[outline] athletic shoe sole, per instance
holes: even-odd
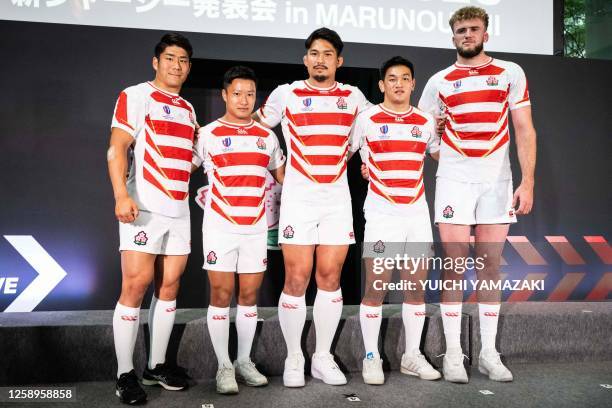
[[[513,378],[512,377],[508,378],[501,378],[503,379],[496,378],[492,378],[488,370],[484,367],[479,365],[478,369],[481,374],[487,375],[490,380],[501,382],[512,382],[513,380]]]
[[[161,381],[157,380],[151,380],[142,378],[142,384],[145,385],[150,386],[159,385],[163,387],[165,389],[171,391],[179,391],[185,389],[185,387],[181,387],[171,386]]]
[[[130,405],[135,405],[142,404],[146,403],[147,400],[145,396],[145,398],[140,400],[126,401],[122,399],[119,391],[117,389],[116,391],[116,395],[120,400],[123,403]]]
[[[342,379],[335,380],[329,381],[330,380],[325,381],[323,374],[317,369],[313,367],[311,370],[311,373],[312,377],[320,380],[329,385],[343,385],[347,384],[347,382],[346,378]]]
[[[244,384],[251,387],[260,387],[267,386],[268,384],[268,382],[266,378],[265,382],[258,383],[252,382],[247,381],[243,376],[236,374],[236,381]]]
[[[415,372],[403,367],[400,367],[400,372],[404,374],[419,377],[420,379],[427,380],[431,381],[440,379],[441,377],[441,373],[440,375],[439,371],[437,376],[428,377],[426,376],[422,376]]]

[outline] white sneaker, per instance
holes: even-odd
[[[485,350],[482,350],[479,357],[479,371],[483,374],[488,375],[489,379],[496,381],[505,382],[513,381],[513,376],[509,369],[503,364],[499,356],[499,353],[494,349],[489,349]]]
[[[380,385],[384,384],[384,375],[382,367],[382,360],[380,357],[368,356],[363,359],[362,373],[363,379],[365,384],[376,385]]]
[[[458,383],[468,383],[468,377],[463,362],[464,356],[460,348],[452,348],[448,349],[444,356],[443,363],[443,374],[446,381]]]
[[[216,391],[221,394],[238,394],[238,386],[235,377],[235,373],[233,365],[228,362],[219,366],[216,376]]]
[[[267,378],[258,371],[254,363],[249,359],[241,361],[235,361],[234,366],[237,380],[245,383],[246,385],[255,387],[264,386],[268,384]]]
[[[436,380],[442,377],[441,376],[440,372],[433,368],[422,353],[418,350],[412,353],[404,353],[402,356],[400,369],[401,373],[418,377],[425,380]]]
[[[305,384],[304,367],[305,361],[302,353],[295,353],[288,356],[285,361],[284,367],[283,378],[283,382],[284,386],[289,387],[303,387]]]
[[[333,356],[329,353],[322,352],[324,353],[317,353],[313,354],[311,368],[311,374],[313,378],[320,379],[325,383],[331,385],[343,385],[347,383],[346,378],[334,360]]]

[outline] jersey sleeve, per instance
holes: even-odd
[[[440,114],[440,108],[441,102],[439,98],[439,93],[436,86],[437,80],[437,76],[433,75],[428,81],[424,89],[418,104],[418,109],[424,112],[432,114]]]
[[[198,167],[204,165],[206,161],[207,153],[208,155],[206,143],[208,138],[206,128],[199,128],[197,135],[197,140],[193,147],[192,164]],[[204,169],[205,173],[207,170],[205,167]]]
[[[437,134],[434,117],[428,114],[427,130],[429,134],[429,138],[427,141],[427,146],[426,151],[430,154],[437,153],[440,149],[440,136]]]
[[[112,121],[111,128],[118,128],[123,130],[129,134],[135,139],[144,123],[144,119],[146,115],[146,104],[144,96],[134,87],[125,89],[121,92],[117,100],[114,111]]]
[[[361,91],[359,88],[355,87],[355,94],[357,101],[358,114],[366,110],[372,106],[372,105]]]
[[[284,164],[286,160],[283,152],[280,146],[278,139],[274,133],[275,132],[270,132],[270,137],[273,144],[273,149],[271,153],[270,160],[268,166],[268,170],[274,170],[280,167]]]
[[[513,64],[508,68],[510,90],[508,98],[510,111],[524,107],[530,106],[530,100],[527,81],[524,71],[518,64]]]
[[[263,104],[257,111],[257,115],[259,116],[261,123],[270,128],[273,128],[281,122],[283,112],[286,106],[288,93],[289,93],[289,85],[285,84],[277,87],[268,97]]]
[[[366,128],[367,122],[364,113],[360,113],[357,117],[349,135],[349,151],[353,152],[353,153],[361,149],[364,143],[366,134]]]

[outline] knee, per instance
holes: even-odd
[[[326,268],[321,268],[317,269],[316,275],[316,279],[317,287],[323,290],[330,291],[334,291],[338,289],[340,285],[340,279],[341,269],[334,267],[330,267]]]
[[[211,287],[211,297],[210,304],[216,307],[229,307],[230,305],[233,293],[233,288],[229,288],[222,286]]]
[[[137,304],[141,302],[149,286],[150,282],[146,281],[142,279],[132,279],[123,282],[122,285],[121,297],[125,299],[129,299],[131,301],[137,301]]]
[[[167,300],[177,299],[176,298],[178,294],[179,286],[179,281],[177,280],[170,283],[161,283],[160,285],[156,285],[156,289],[155,294],[158,299]]]
[[[257,300],[257,290],[255,289],[250,288],[248,289],[240,289],[240,291],[238,297],[238,304],[244,306],[252,306],[256,304]]]

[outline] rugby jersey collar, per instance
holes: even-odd
[[[222,125],[234,128],[249,128],[253,126],[254,126],[255,122],[256,121],[252,120],[247,124],[242,124],[230,122],[225,121],[221,119],[217,119],[217,122],[221,123]]]
[[[384,112],[392,116],[400,117],[404,117],[408,116],[413,113],[414,108],[411,105],[407,112],[397,112],[384,107],[382,103],[381,103],[377,106]]]
[[[485,67],[489,65],[493,62],[494,58],[493,57],[489,57],[489,60],[483,64],[475,66],[469,65],[460,64],[456,62],[454,65],[456,68],[463,69],[480,69]]]
[[[304,80],[303,82],[306,88],[308,88],[308,89],[320,92],[327,92],[332,91],[337,88],[338,83],[336,82],[330,87],[325,88],[317,87],[314,86],[308,83],[307,80]]]
[[[170,97],[179,97],[180,99],[180,95],[176,93],[169,92],[161,89],[157,87],[150,81],[147,82],[147,83],[156,90]]]

